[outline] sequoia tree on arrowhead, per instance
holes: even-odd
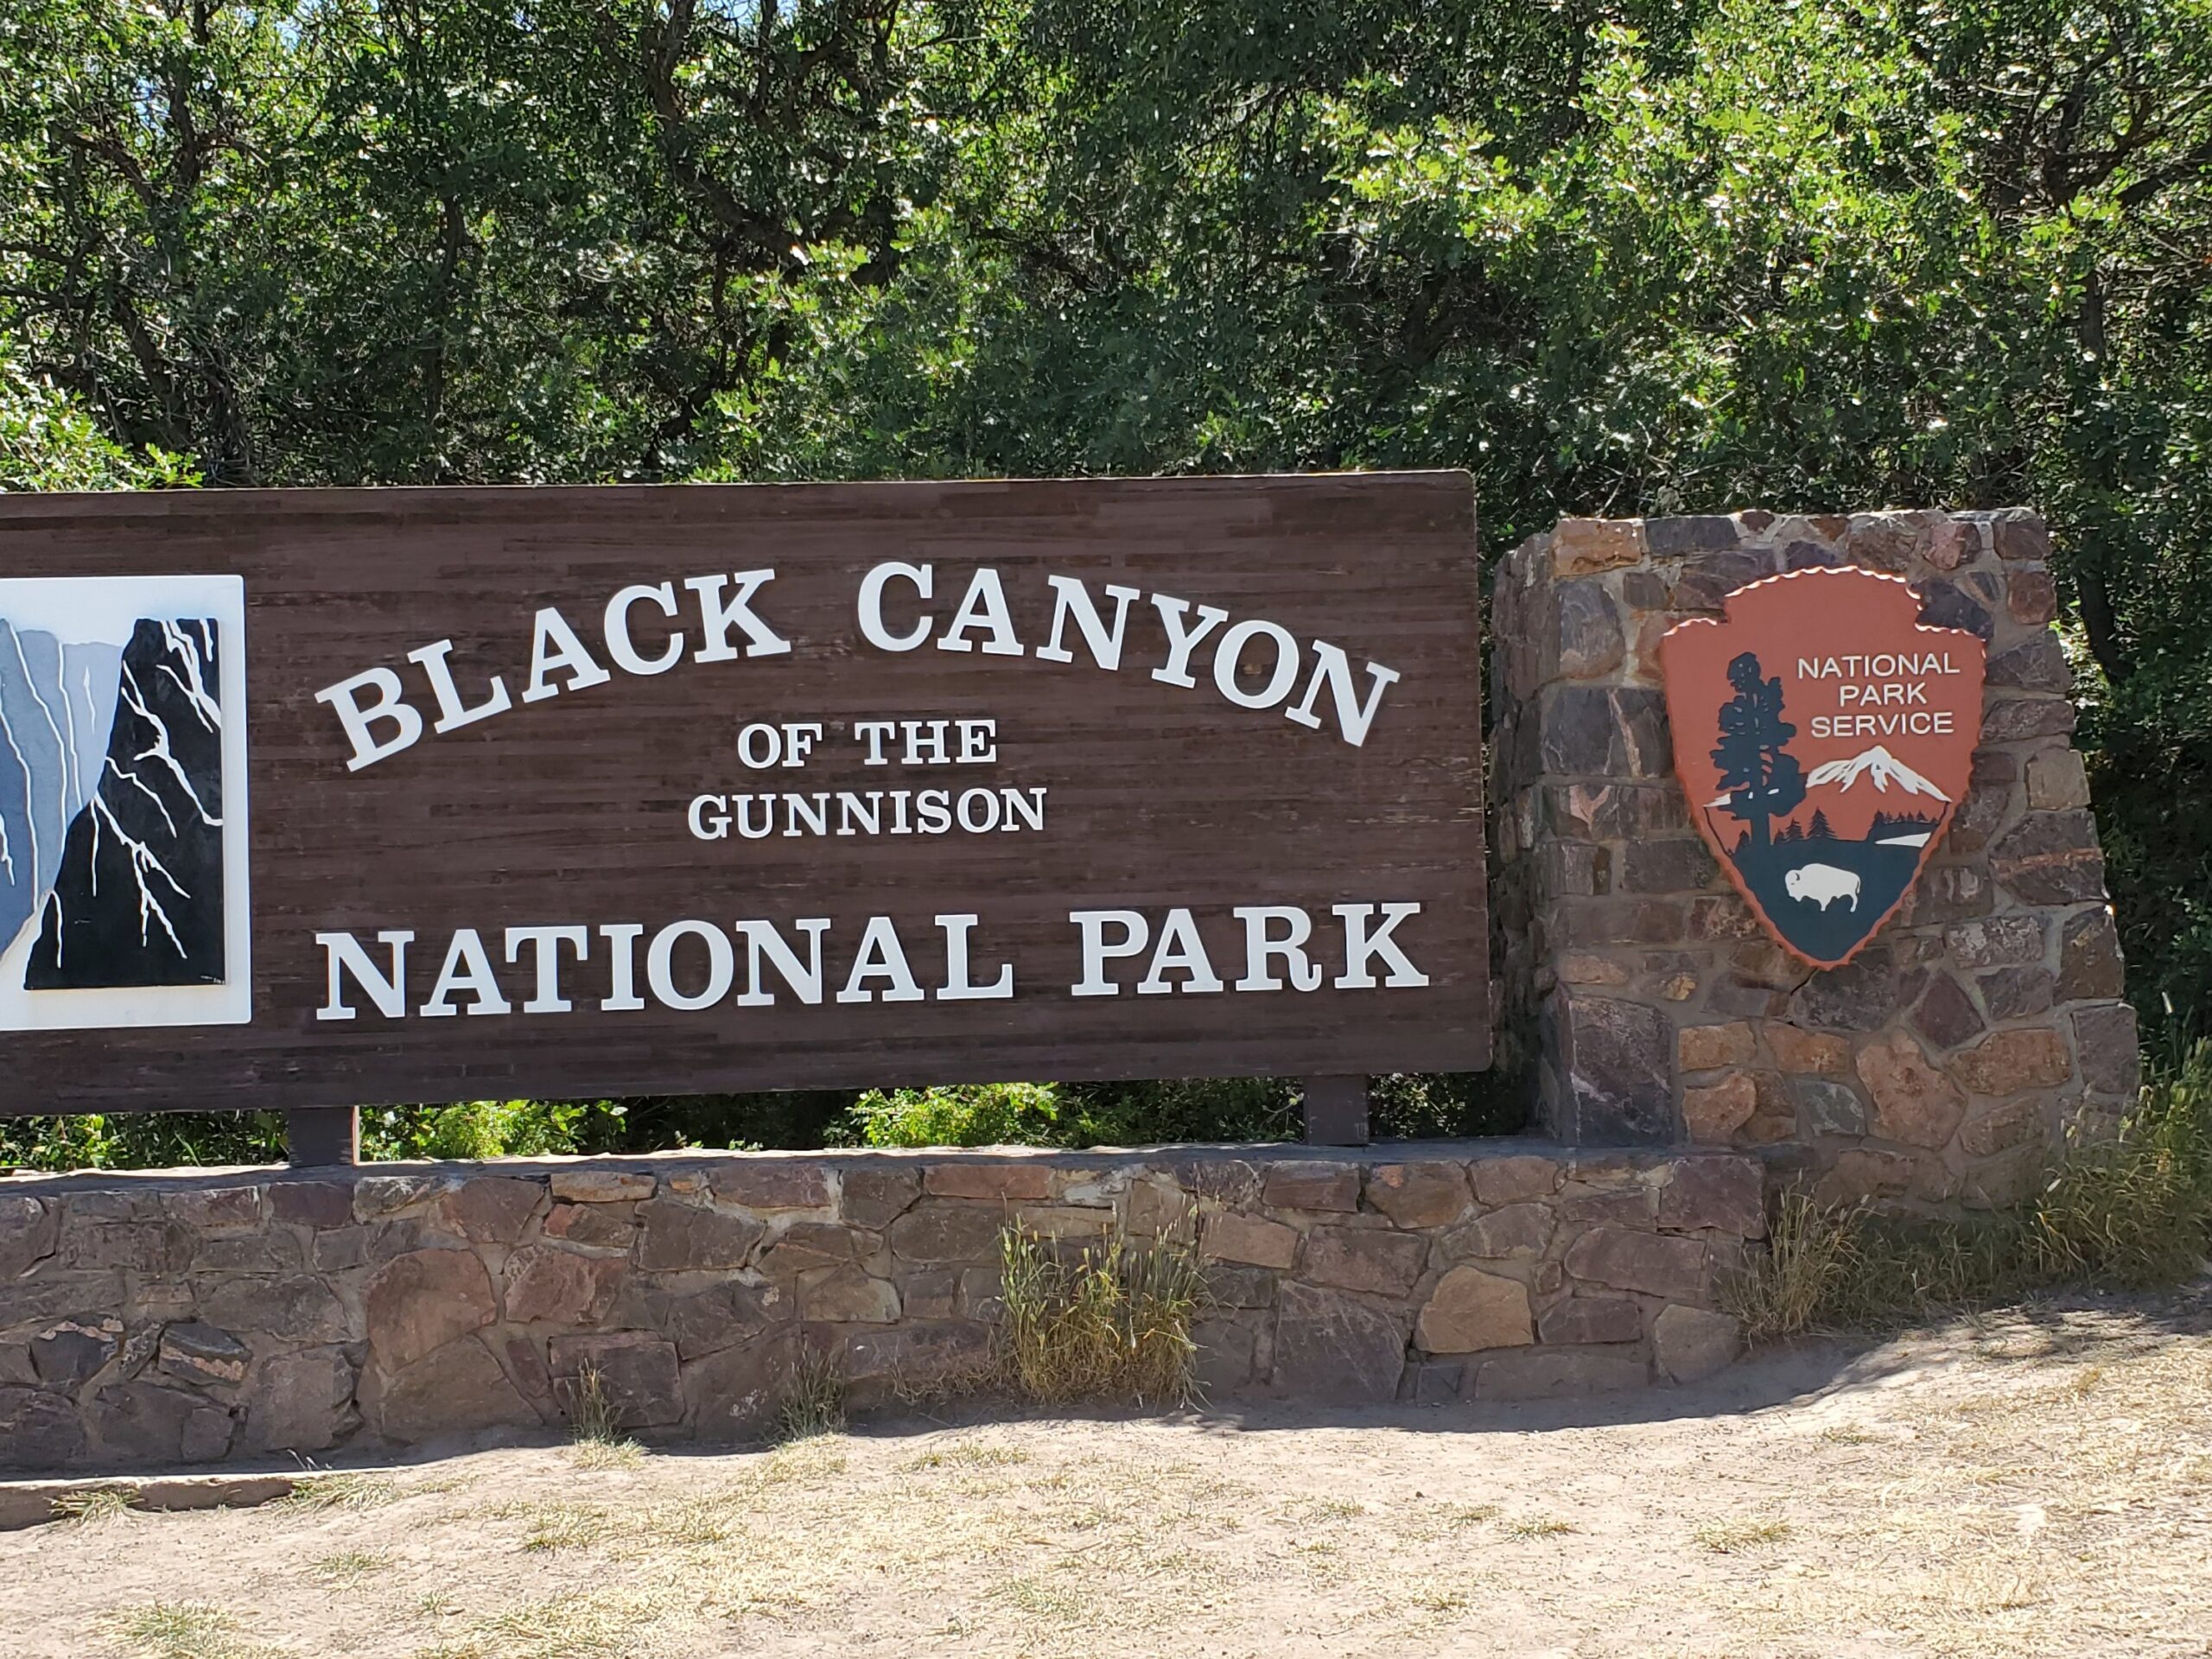
[[[1785,747],[1796,733],[1796,727],[1782,720],[1783,695],[1780,678],[1764,679],[1758,656],[1746,652],[1731,660],[1728,680],[1738,695],[1719,711],[1720,741],[1711,753],[1714,764],[1719,768],[1729,814],[1750,824],[1753,848],[1763,850],[1769,845],[1769,819],[1791,813],[1805,798],[1805,784],[1801,766]]]

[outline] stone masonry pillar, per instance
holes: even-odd
[[[1758,512],[1645,520],[1567,519],[1508,555],[1497,573],[1491,609],[1500,1063],[1529,1077],[1542,1127],[1567,1143],[1693,1143],[1758,1149],[1817,1172],[1821,1196],[1923,1205],[1998,1203],[2025,1190],[2057,1135],[2111,1126],[2139,1088],[2135,1015],[2122,998],[2122,963],[2075,730],[2069,667],[2056,636],[2048,533],[2037,516],[2018,509],[1953,514],[1923,511],[1812,517]],[[1973,630],[1989,644],[1984,718],[1969,795],[1907,903],[1849,965],[1815,972],[1766,934],[1699,840],[1674,772],[1656,647],[1662,634],[1685,617],[1719,614],[1723,595],[1753,580],[1808,566],[1850,564],[1906,577],[1922,598],[1925,623]]]

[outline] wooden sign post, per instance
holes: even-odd
[[[1490,1043],[1474,524],[1464,474],[1205,480],[273,493],[0,498],[0,1111],[332,1108],[334,1103],[849,1086],[1006,1078],[1359,1074],[1481,1067]]]

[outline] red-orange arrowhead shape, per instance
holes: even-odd
[[[1696,619],[1675,627],[1661,641],[1661,661],[1677,772],[1698,829],[1763,923],[1791,952],[1822,968],[1847,963],[1902,904],[1966,798],[1981,719],[1985,645],[1973,632],[1919,625],[1920,600],[1904,579],[1859,569],[1816,568],[1758,581],[1727,595],[1722,620]]]

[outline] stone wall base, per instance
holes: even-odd
[[[1195,1226],[1212,1301],[1197,1331],[1208,1395],[1354,1402],[1529,1398],[1700,1378],[1729,1363],[1738,1345],[1735,1323],[1715,1310],[1717,1286],[1764,1232],[1762,1163],[1728,1153],[1593,1152],[1508,1140],[1336,1149],[1271,1147],[1101,1153],[763,1154],[410,1166],[305,1174],[248,1171],[0,1180],[0,1463],[19,1470],[162,1465],[400,1448],[489,1430],[557,1431],[587,1371],[598,1372],[626,1429],[648,1440],[742,1440],[767,1429],[802,1344],[833,1355],[861,1408],[973,1375],[993,1352],[1001,1228],[1010,1219],[1059,1239]]]

